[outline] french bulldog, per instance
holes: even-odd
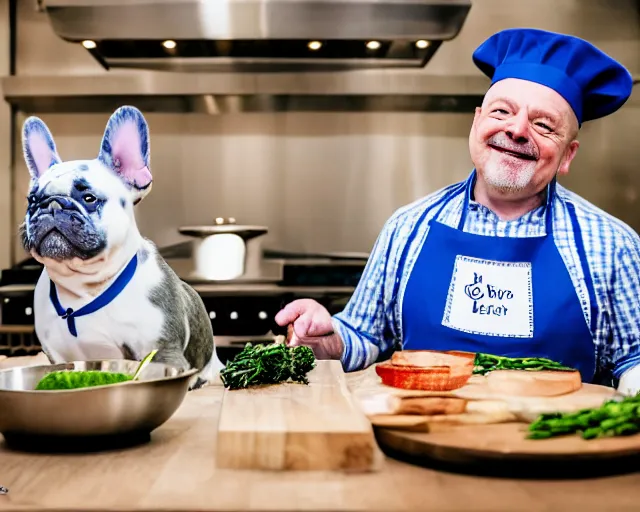
[[[212,382],[224,366],[218,358],[210,319],[200,296],[186,283],[179,278],[159,254],[153,242],[141,236],[135,220],[134,207],[151,191],[150,148],[148,125],[141,112],[132,106],[123,106],[114,112],[107,123],[97,158],[89,160],[62,161],[48,126],[37,117],[29,117],[23,125],[22,140],[24,157],[31,177],[25,218],[19,229],[24,250],[44,266],[34,291],[35,331],[45,354],[53,364],[75,361],[118,359],[139,360],[154,349],[159,349],[153,362],[163,362],[183,369],[196,368],[200,371],[190,380],[190,389],[196,389]]]

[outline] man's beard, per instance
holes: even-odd
[[[516,156],[491,148],[490,158],[485,164],[483,173],[486,183],[493,188],[505,193],[520,193],[528,187],[535,174],[537,159],[537,148],[530,143],[524,144],[516,144],[503,133],[499,133],[489,139],[486,144],[505,151],[515,152],[520,156]]]
[[[506,193],[514,193],[523,191],[528,187],[535,173],[535,166],[531,165],[526,166],[516,172],[509,168],[495,163],[489,163],[484,170],[484,178],[487,184],[493,188]]]

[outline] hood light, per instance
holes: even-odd
[[[322,43],[319,41],[312,41],[308,43],[308,48],[311,50],[318,50],[322,47]]]
[[[166,40],[161,44],[167,49],[172,49],[176,48],[176,42],[172,40]]]
[[[425,49],[429,47],[430,43],[429,41],[423,40],[418,40],[415,44],[417,48],[421,49]]]
[[[376,50],[380,48],[381,45],[380,42],[376,41],[368,41],[366,45],[368,49],[372,50]]]
[[[96,44],[94,41],[90,40],[86,40],[82,42],[83,47],[87,49],[95,49],[97,45]]]

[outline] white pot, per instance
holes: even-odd
[[[244,240],[239,235],[228,233],[222,233],[195,240],[193,248],[194,270],[198,277],[208,280],[225,280],[236,279],[244,275],[245,265],[246,249]]]
[[[254,277],[259,274],[261,257],[261,246],[259,238],[268,231],[266,227],[260,226],[254,226],[236,225],[234,219],[227,219],[217,218],[214,225],[182,227],[178,231],[184,235],[195,237],[193,248],[193,278],[205,280],[220,281],[237,279],[241,277]]]

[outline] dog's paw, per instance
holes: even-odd
[[[208,384],[208,381],[204,379],[199,376],[196,376],[195,380],[192,380],[190,385],[189,386],[188,391],[192,391],[200,389]]]

